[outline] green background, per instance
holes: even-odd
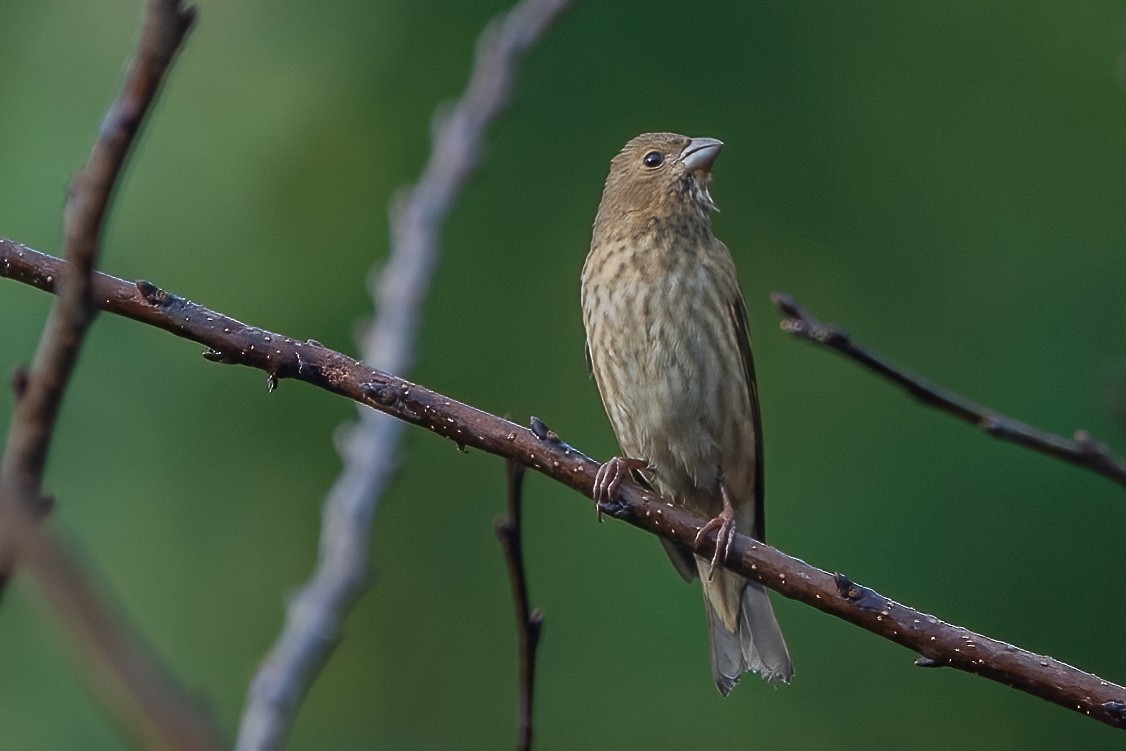
[[[608,457],[616,446],[583,363],[577,281],[609,158],[635,133],[662,129],[721,138],[728,144],[715,169],[716,232],[734,251],[748,300],[764,408],[771,543],[818,566],[846,574],[907,605],[1124,682],[1126,490],[1098,476],[992,439],[917,404],[847,361],[782,334],[767,295],[782,289],[894,359],[997,409],[1065,435],[1083,426],[1126,453],[1126,5],[1108,2],[732,2],[709,4],[579,2],[528,59],[512,111],[490,134],[484,163],[449,219],[412,380],[524,423],[532,413],[590,455]],[[397,187],[415,180],[427,155],[431,111],[462,90],[477,33],[505,2],[199,2],[201,18],[171,76],[118,193],[100,266],[123,278],[143,278],[254,325],[354,352],[353,335],[370,311],[364,280],[388,250],[386,206]],[[281,625],[283,603],[314,565],[321,499],[339,469],[332,433],[355,416],[351,403],[293,381],[268,396],[261,372],[206,363],[197,345],[107,314],[96,321],[64,406],[46,482],[59,501],[54,520],[173,670],[234,733],[250,676]],[[546,613],[536,712],[538,748],[1092,748],[1122,743],[1115,730],[1030,696],[954,671],[914,669],[911,652],[799,604],[774,597],[798,670],[793,685],[777,690],[751,679],[722,701],[710,681],[701,595],[678,578],[654,540],[620,523],[597,524],[589,501],[535,475],[528,480],[527,551],[532,598]],[[410,428],[398,479],[379,510],[373,541],[374,584],[347,623],[346,636],[299,713],[290,748],[509,748],[515,730],[515,632],[504,563],[491,526],[503,507],[503,462]],[[65,186],[86,155],[136,34],[139,1],[2,0],[0,25],[0,235],[57,253]],[[20,580],[0,610],[0,748],[118,748],[127,743],[84,691],[70,649],[29,582]],[[0,280],[0,371],[29,360],[51,298],[14,282]],[[7,425],[12,396],[3,394],[0,421]]]

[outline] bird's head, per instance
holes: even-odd
[[[706,221],[708,212],[718,210],[707,189],[711,178],[711,168],[723,145],[721,141],[710,138],[693,138],[671,133],[648,133],[632,138],[612,161],[599,212],[601,218],[619,220],[635,212],[651,215],[691,213]]]

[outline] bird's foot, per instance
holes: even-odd
[[[716,566],[724,565],[736,535],[735,524],[735,512],[725,484],[721,483],[720,488],[723,507],[719,514],[701,526],[694,540],[694,545],[698,547],[710,532],[716,531],[716,538],[714,552],[709,565],[708,580],[712,580]]]
[[[620,456],[615,456],[602,464],[597,471],[593,487],[592,495],[596,505],[598,520],[602,522],[603,505],[611,503],[617,500],[622,481],[633,471],[648,468],[648,462],[638,459],[632,459]]]

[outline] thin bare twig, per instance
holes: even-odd
[[[403,374],[411,372],[422,308],[438,258],[442,227],[462,188],[478,165],[486,133],[508,104],[522,59],[562,11],[570,0],[524,0],[488,25],[479,38],[475,64],[465,91],[451,109],[435,117],[432,151],[418,184],[391,203],[391,250],[388,261],[371,285],[376,316],[359,342],[362,360],[381,370]],[[237,748],[243,751],[277,748],[285,738],[299,704],[337,642],[343,620],[363,591],[368,575],[372,521],[379,501],[394,474],[403,423],[370,410],[359,410],[359,424],[350,427],[339,447],[344,468],[326,499],[321,530],[319,563],[311,579],[291,598],[283,630],[252,681],[241,721]]]
[[[20,536],[20,569],[37,585],[36,593],[41,595],[69,636],[79,659],[85,664],[88,688],[140,747],[159,749],[201,750],[226,748],[228,744],[207,710],[193,697],[184,691],[124,616],[111,603],[86,568],[64,542],[27,513],[16,531]]]
[[[194,10],[183,8],[177,0],[150,0],[147,4],[137,53],[129,67],[122,88],[107,112],[86,166],[73,179],[66,204],[64,224],[65,243],[64,256],[69,262],[59,280],[58,300],[52,309],[30,368],[21,376],[0,473],[0,503],[26,502],[40,505],[42,476],[52,433],[62,398],[87,330],[98,309],[91,301],[90,276],[96,264],[104,219],[115,186],[136,135],[175,54],[195,18]]]
[[[213,361],[258,368],[277,378],[296,378],[430,430],[457,443],[515,460],[576,490],[589,500],[599,464],[563,442],[542,439],[535,432],[426,388],[374,369],[312,341],[301,342],[241,323],[144,282],[132,283],[97,273],[94,286],[103,309],[138,320],[208,346],[204,356]],[[833,575],[746,536],[737,536],[727,557],[727,567],[774,590],[904,646],[924,658],[920,664],[949,666],[1005,684],[1116,727],[1126,728],[1126,688],[1060,662],[944,622],[935,617],[894,602],[842,575]],[[603,511],[690,549],[704,520],[628,482],[623,483],[620,502]],[[0,274],[51,292],[64,262],[0,238]],[[710,559],[715,535],[709,535],[695,551]]]
[[[831,348],[896,384],[920,401],[978,427],[991,436],[1029,448],[1098,473],[1126,486],[1126,460],[1113,456],[1108,447],[1084,430],[1077,430],[1072,440],[1050,433],[990,409],[894,364],[879,354],[854,342],[849,334],[833,325],[823,323],[806,310],[790,294],[774,293],[771,298],[776,307],[787,317],[781,322],[782,330],[805,340]]]
[[[150,0],[146,3],[138,46],[120,90],[108,110],[86,165],[77,173],[71,185],[64,214],[65,256],[69,261],[57,270],[58,299],[50,314],[30,368],[16,375],[16,400],[0,471],[0,575],[6,579],[15,565],[25,567],[92,669],[116,690],[106,691],[105,681],[90,680],[92,691],[129,730],[149,747],[184,749],[218,748],[225,745],[209,717],[184,694],[151,653],[139,646],[137,638],[106,604],[70,551],[54,535],[40,528],[40,518],[49,505],[42,496],[43,473],[60,406],[88,329],[99,308],[93,296],[94,271],[100,248],[102,231],[112,196],[140,127],[196,15],[177,0]]]
[[[496,521],[495,530],[504,551],[508,569],[517,623],[519,663],[519,697],[516,747],[518,751],[531,751],[533,735],[533,716],[536,657],[543,624],[543,617],[540,611],[531,609],[528,591],[522,544],[522,492],[525,467],[511,458],[506,461],[508,483],[507,488],[507,516]]]

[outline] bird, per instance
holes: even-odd
[[[793,675],[792,661],[764,586],[721,567],[736,532],[764,539],[762,423],[745,305],[731,252],[712,232],[711,213],[718,210],[710,194],[711,170],[724,144],[718,139],[649,132],[631,139],[613,159],[593,226],[591,246],[581,273],[581,301],[588,364],[622,453],[600,465],[592,493],[598,503],[614,500],[626,475],[633,477],[675,504],[709,519],[700,529],[696,544],[714,531],[717,535],[713,557],[706,558],[668,540],[661,540],[677,571],[689,582],[698,577],[702,582],[709,626],[713,681],[726,697],[746,672],[755,672],[770,683],[788,683]]]

